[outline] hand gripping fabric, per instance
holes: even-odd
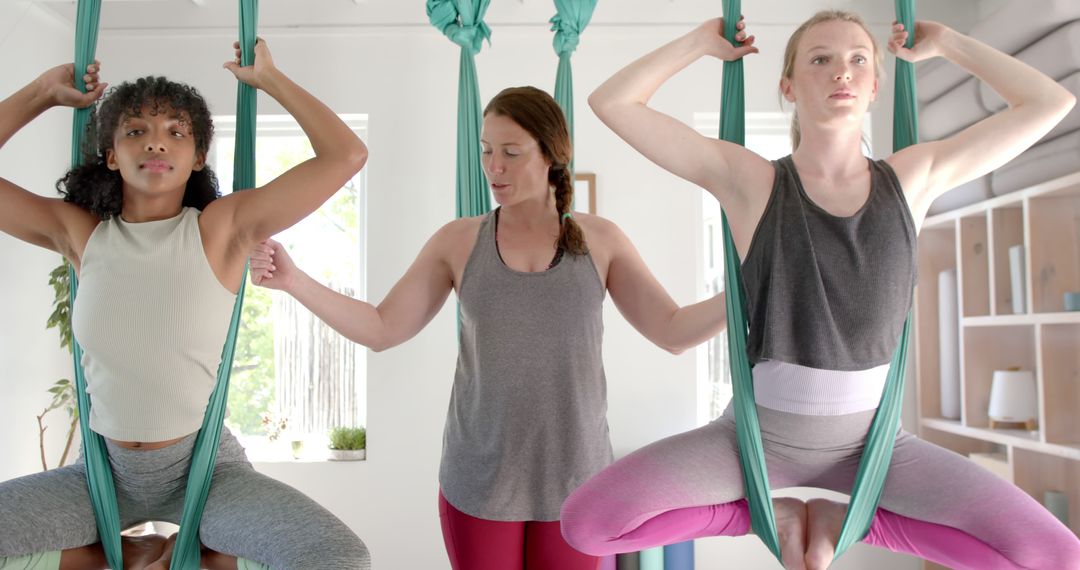
[[[723,219],[726,300],[730,362],[734,394],[733,399],[742,470],[750,510],[752,529],[779,561],[781,556],[753,389],[752,374],[746,351],[748,328],[739,259],[725,213]],[[837,558],[854,543],[863,539],[868,532],[881,497],[900,421],[910,325],[910,314],[891,362],[885,388],[869,432],[836,551]],[[743,61],[724,62],[722,90],[720,137],[724,140],[742,145],[745,138]],[[896,102],[894,112],[894,151],[916,142],[917,124],[913,65],[897,58]],[[735,44],[736,25],[742,12],[740,0],[723,0],[725,37]],[[914,0],[896,0],[897,18],[909,30],[914,30]],[[915,36],[912,32],[908,41],[909,47]]]
[[[233,312],[219,367],[216,386],[209,400],[203,424],[195,443],[185,496],[180,528],[170,568],[174,570],[198,570],[200,561],[199,525],[209,490],[222,430],[232,362],[239,324],[247,274],[246,266]],[[81,348],[77,342],[72,342],[80,423],[89,492],[102,544],[110,567],[123,568],[120,537],[120,524],[114,483],[103,438],[89,429],[90,403],[86,391]],[[238,87],[237,108],[237,130],[235,154],[234,191],[254,187],[254,149],[255,89],[241,82]],[[75,68],[76,87],[86,91],[81,72],[94,60],[100,16],[100,0],[79,0],[77,10]],[[257,18],[257,0],[240,0],[240,38],[242,50],[242,65],[251,65],[254,58],[255,33]],[[83,161],[82,144],[90,112],[88,108],[76,110],[73,125],[72,163],[77,166]],[[77,290],[77,282],[73,268],[68,267],[72,285],[70,300],[73,306]]]

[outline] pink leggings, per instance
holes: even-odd
[[[448,502],[440,491],[439,498],[439,510],[444,541],[453,570],[599,570],[600,558],[584,554],[575,550],[568,545],[561,535],[559,521],[523,521],[517,522],[495,521],[477,518],[461,512]]]
[[[864,542],[930,560],[958,570],[1080,570],[1080,539],[1023,491],[956,454],[900,432],[878,513]],[[653,443],[611,465],[575,491],[562,506],[563,535],[574,548],[595,555],[634,551],[705,536],[737,536],[749,533],[750,519],[743,492],[733,420],[729,413],[710,425]],[[849,493],[873,411],[845,416],[803,416],[759,408],[771,488],[814,487]]]

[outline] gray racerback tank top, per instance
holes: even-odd
[[[460,511],[478,518],[507,521],[557,521],[562,503],[573,490],[613,460],[606,415],[606,382],[602,362],[602,307],[606,292],[590,255],[564,255],[550,269],[540,272],[520,272],[505,266],[499,255],[495,239],[496,220],[494,211],[482,221],[476,243],[464,269],[460,289],[460,350],[445,430],[440,482],[445,499]]]
[[[749,324],[748,351],[751,364],[769,359],[821,369],[845,371],[864,370],[890,362],[912,302],[916,275],[916,231],[910,210],[895,173],[887,163],[868,159],[872,184],[867,202],[851,217],[834,216],[815,204],[805,192],[790,155],[774,162],[776,176],[772,193],[742,265],[743,284],[746,292]]]

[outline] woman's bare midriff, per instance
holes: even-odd
[[[111,442],[121,447],[129,449],[146,450],[156,450],[168,447],[184,439],[183,437],[175,439],[157,442],[134,442],[122,441],[110,439]]]

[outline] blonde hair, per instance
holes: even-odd
[[[823,23],[835,21],[854,23],[861,27],[870,39],[873,52],[875,77],[880,78],[882,74],[883,64],[883,55],[874,37],[860,16],[851,12],[840,10],[824,10],[817,13],[798,27],[789,39],[785,49],[782,78],[790,81],[793,76],[798,46],[806,32],[814,26]],[[797,111],[793,115],[790,134],[793,149],[797,149],[802,139]],[[784,92],[780,91],[782,101]]]

